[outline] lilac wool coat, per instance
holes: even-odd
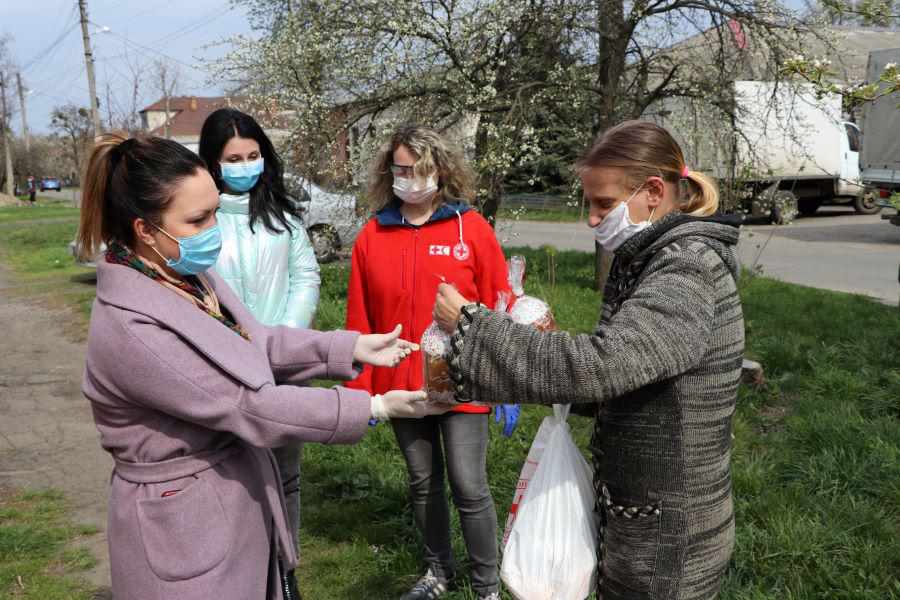
[[[177,294],[130,267],[101,262],[98,266],[97,296],[91,317],[83,391],[90,403],[103,446],[116,460],[109,491],[108,535],[113,593],[116,600],[263,600],[281,600],[271,557],[280,552],[289,568],[296,564],[296,553],[285,523],[282,490],[269,448],[298,442],[353,443],[366,433],[371,404],[367,393],[342,388],[326,389],[293,386],[312,378],[350,379],[356,376],[352,356],[357,334],[261,326],[217,275],[207,276],[222,305],[251,336],[249,342]]]

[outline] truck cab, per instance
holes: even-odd
[[[845,130],[845,135],[841,137],[841,155],[840,176],[836,185],[835,196],[842,197],[856,197],[864,194],[864,187],[861,179],[860,162],[860,155],[862,144],[862,134],[857,124],[843,120],[842,124]]]

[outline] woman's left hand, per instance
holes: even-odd
[[[443,330],[449,333],[453,333],[459,319],[462,307],[470,303],[452,284],[442,283],[438,287],[437,296],[433,312],[434,319]]]
[[[392,332],[385,334],[376,334],[360,335],[353,350],[353,357],[355,362],[384,367],[393,367],[398,364],[412,352],[419,349],[418,345],[403,339],[398,339],[402,330],[402,326],[398,324]]]

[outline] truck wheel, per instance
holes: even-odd
[[[797,198],[793,192],[786,190],[777,190],[772,197],[771,223],[778,225],[787,225],[793,222],[799,211]]]
[[[877,198],[875,193],[867,192],[854,198],[853,205],[855,211],[859,214],[868,215],[880,213],[881,208],[877,203]]]
[[[313,226],[309,228],[308,232],[316,258],[319,263],[326,263],[334,261],[337,257],[337,253],[340,247],[339,237],[334,227],[327,224]]]
[[[799,211],[802,216],[813,216],[818,210],[822,203],[821,199],[815,198],[804,198],[799,200]]]

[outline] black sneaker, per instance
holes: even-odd
[[[444,595],[448,590],[448,584],[447,580],[435,576],[430,568],[426,572],[407,593],[402,596],[400,600],[434,600]]]

